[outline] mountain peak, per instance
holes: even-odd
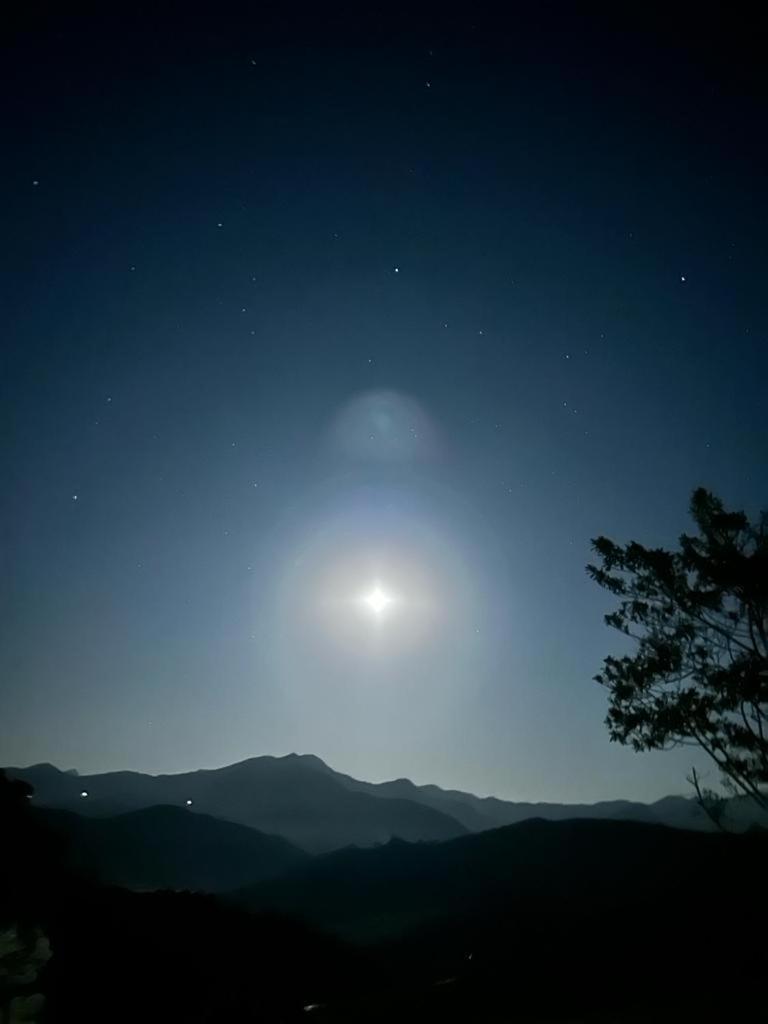
[[[292,752],[279,759],[284,761],[299,762],[305,766],[328,772],[332,771],[326,763],[320,758],[313,754],[308,754]]]

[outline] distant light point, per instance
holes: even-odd
[[[193,802],[191,799],[187,799],[185,802],[186,806],[192,806]]]
[[[39,180],[33,180],[31,184],[35,187],[39,186]]]
[[[681,275],[681,279],[680,277],[681,282],[685,283],[686,281],[686,277],[685,275]]]
[[[89,795],[88,791],[84,790],[80,792],[80,797],[83,798],[87,798]]]
[[[398,274],[400,271],[400,270],[399,266],[396,266],[392,269],[394,269],[394,273]]]
[[[76,494],[72,494],[71,499],[74,502],[78,501],[79,497],[79,495],[75,493]]]

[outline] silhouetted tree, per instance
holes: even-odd
[[[592,542],[602,564],[587,566],[590,577],[619,598],[619,609],[605,616],[606,623],[638,641],[636,654],[607,658],[597,680],[611,692],[607,723],[612,739],[642,751],[686,744],[699,746],[711,757],[734,790],[751,797],[762,807],[768,807],[768,540],[768,512],[752,524],[744,513],[727,511],[719,499],[702,488],[692,495],[691,513],[698,529],[698,536],[681,535],[678,550],[649,549],[634,541],[623,547],[602,536]]]

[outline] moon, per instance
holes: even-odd
[[[366,607],[377,619],[381,618],[386,609],[394,602],[394,598],[385,591],[379,584],[375,584],[373,588],[362,598],[363,602]]]

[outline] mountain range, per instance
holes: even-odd
[[[110,1021],[147,1019],[147,1004],[163,1010],[150,1019],[304,1020],[309,1010],[318,1021],[477,1020],[712,1021],[755,1018],[745,1007],[758,996],[767,965],[764,944],[749,938],[761,934],[766,898],[753,884],[766,862],[768,831],[755,829],[736,836],[625,818],[635,804],[597,804],[603,815],[573,816],[568,805],[542,805],[565,820],[533,818],[489,828],[490,812],[529,815],[532,808],[398,781],[376,786],[338,774],[314,757],[256,758],[214,771],[162,777],[120,772],[88,777],[42,765],[8,772],[38,787],[29,800],[28,788],[0,781],[0,831],[12,840],[0,845],[0,906],[43,927],[54,952],[44,985],[55,1019],[101,1020],[106,1005]],[[330,844],[343,832],[365,841],[312,855],[287,839],[207,813],[211,807]],[[699,977],[710,936],[738,936],[718,946],[718,969],[738,984],[706,986]],[[680,797],[643,808],[670,814]],[[396,838],[405,826],[428,842]],[[85,970],[90,984],[85,1002],[80,977]],[[329,812],[330,828],[321,829],[323,809]],[[344,816],[361,807],[363,820]]]
[[[223,767],[169,775],[151,775],[129,771],[82,775],[46,764],[6,769],[8,775],[33,784],[35,806],[73,812],[89,818],[111,818],[159,806],[175,807],[186,814],[204,815],[280,838],[311,854],[324,853],[351,845],[372,846],[397,838],[408,841],[440,841],[537,818],[553,821],[583,818],[639,821],[688,829],[709,830],[712,824],[694,800],[672,795],[650,804],[619,800],[587,804],[519,803],[426,785],[417,785],[407,779],[372,784],[335,771],[314,755],[289,754],[283,757],[261,756]],[[751,818],[741,802],[733,801],[731,816],[736,826],[746,827]]]

